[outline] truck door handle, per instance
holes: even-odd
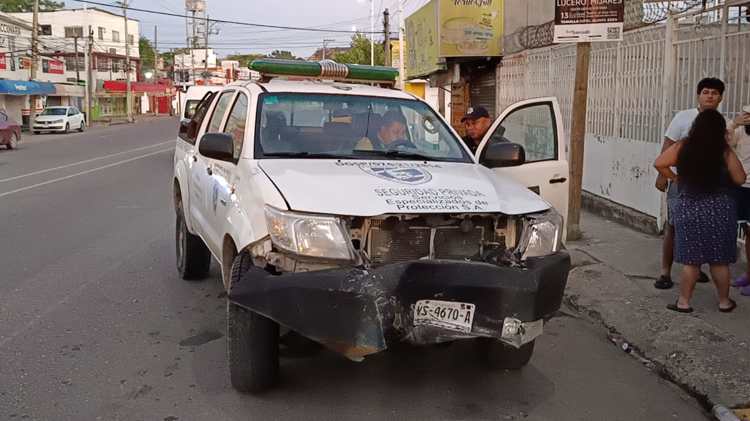
[[[207,167],[206,170],[208,175],[211,176],[213,173],[212,169],[209,167]]]
[[[192,157],[192,161],[194,162],[198,162],[196,161],[198,160],[196,155],[193,155]]]
[[[567,178],[563,177],[559,178],[556,178],[548,180],[550,184],[565,183],[567,180]]]

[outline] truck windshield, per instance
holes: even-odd
[[[274,94],[266,93],[261,96],[256,129],[256,158],[318,158],[367,159],[410,159],[458,162],[473,162],[458,139],[448,128],[443,120],[425,104],[416,100],[343,95],[307,94]]]

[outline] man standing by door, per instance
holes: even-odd
[[[492,125],[492,120],[488,112],[485,108],[480,106],[480,107],[469,108],[468,112],[461,120],[465,127],[467,135],[462,138],[471,151],[475,153],[482,140]]]
[[[668,149],[675,143],[687,138],[693,122],[700,112],[711,109],[717,109],[723,98],[725,84],[718,78],[705,78],[698,83],[697,90],[697,97],[698,107],[680,111],[673,118],[666,132],[662,148],[662,152]],[[656,180],[656,188],[663,192],[667,191],[667,223],[664,230],[664,238],[662,248],[662,265],[660,277],[653,285],[658,289],[669,289],[674,285],[671,276],[671,272],[673,261],[674,233],[674,227],[671,220],[672,206],[677,198],[678,192],[676,184],[668,182],[663,176],[659,175]],[[737,122],[732,121],[727,124],[728,132],[732,133],[737,126]],[[709,282],[708,276],[702,271],[698,282]]]

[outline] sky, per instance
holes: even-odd
[[[370,1],[374,2],[376,31],[382,31],[382,13],[385,8],[390,8],[392,31],[396,31],[398,26],[398,0],[207,0],[208,17],[235,21],[297,27],[313,27],[348,31],[357,30],[370,32]],[[219,35],[211,35],[209,44],[220,57],[235,53],[268,53],[276,49],[287,50],[300,57],[307,57],[323,46],[324,39],[328,47],[348,46],[352,34],[269,29],[228,24],[218,24]],[[154,27],[158,25],[158,47],[161,52],[186,46],[185,19],[131,11],[129,15],[140,21],[141,35],[154,40]],[[130,0],[130,7],[184,14],[184,0]],[[427,2],[427,0],[406,0],[405,12],[407,16]],[[65,0],[67,8],[82,8],[84,3],[72,0]],[[114,0],[94,0],[103,3],[114,4]],[[382,40],[382,35],[375,38]]]

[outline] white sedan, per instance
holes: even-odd
[[[73,129],[83,132],[86,124],[84,116],[76,107],[68,106],[45,107],[44,111],[35,118],[33,128],[34,133],[38,134],[43,131],[52,131],[66,133]]]

